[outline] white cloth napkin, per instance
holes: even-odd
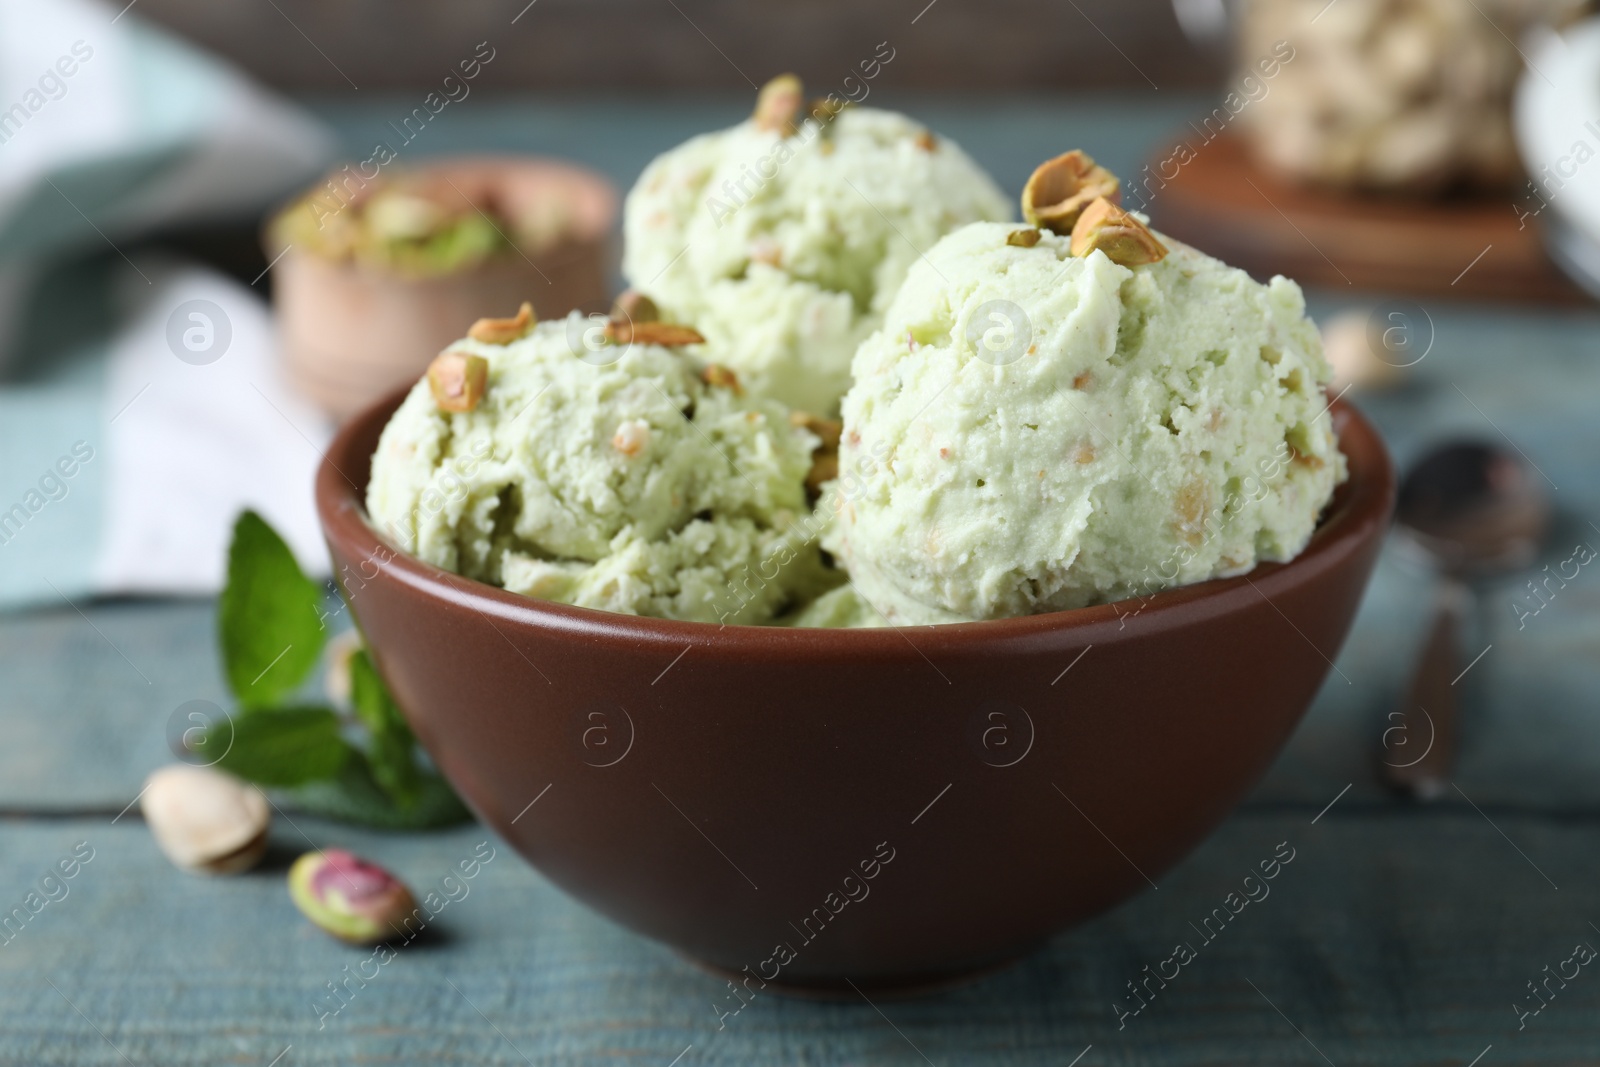
[[[99,593],[210,593],[222,587],[228,533],[239,511],[250,506],[267,517],[311,570],[326,575],[329,566],[311,501],[314,472],[331,435],[329,421],[286,389],[279,377],[275,330],[268,310],[256,295],[232,280],[202,269],[140,264],[154,285],[125,281],[123,292],[130,303],[128,324],[110,346],[105,408],[107,481],[102,536],[92,570],[92,588]],[[228,347],[214,361],[190,363],[174,356],[169,339],[176,310],[180,349],[185,330],[200,351],[189,358],[207,360],[226,330]]]

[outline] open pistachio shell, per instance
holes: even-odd
[[[162,768],[150,776],[141,798],[141,811],[160,849],[177,867],[197,873],[218,874],[236,873],[253,867],[264,855],[270,818],[270,805],[258,788],[213,768],[177,764]]]

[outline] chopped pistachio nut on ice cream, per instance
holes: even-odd
[[[837,514],[823,544],[848,568],[856,593],[895,625],[952,622],[1037,613],[1121,599],[1250,569],[1260,560],[1289,560],[1303,549],[1344,470],[1322,386],[1331,375],[1297,285],[1280,277],[1265,285],[1185,245],[1151,235],[1163,258],[1151,263],[1147,244],[1135,243],[1127,267],[1096,246],[1075,257],[1072,237],[1044,229],[1031,245],[1011,240],[1017,227],[979,222],[949,235],[912,267],[880,330],[863,343],[854,360],[855,384],[844,403],[839,482],[827,493]]]
[[[425,380],[417,384],[388,423],[375,453],[366,506],[376,526],[406,551],[442,568],[531,596],[617,612],[712,622],[759,623],[839,582],[822,563],[804,487],[819,440],[781,406],[702,379],[703,363],[686,348],[625,341],[588,344],[590,323],[576,313],[568,319],[539,324],[508,344],[461,339],[448,350],[487,362],[486,385],[471,410],[445,411]]]
[[[850,383],[849,366],[858,343],[874,329],[911,264],[941,236],[969,222],[1010,218],[1009,206],[990,178],[951,140],[931,137],[924,126],[894,112],[850,106],[835,96],[805,105],[799,81],[788,75],[769,84],[750,119],[729,129],[698,136],[652,161],[631,191],[626,202],[624,272],[634,285],[650,293],[665,313],[695,324],[706,336],[711,357],[733,368],[752,391],[809,411],[831,415]]]

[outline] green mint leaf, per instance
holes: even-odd
[[[230,720],[232,740],[217,766],[244,779],[266,786],[287,787],[334,777],[359,754],[341,736],[339,719],[332,710],[322,707],[299,706],[248,711]],[[212,729],[228,730],[225,724]]]
[[[432,773],[419,773],[414,800],[407,808],[398,807],[377,783],[368,764],[357,754],[334,779],[309,783],[286,792],[283,798],[297,811],[360,825],[390,830],[425,830],[451,826],[471,820],[472,816],[442,777]]]
[[[219,638],[227,680],[237,699],[246,709],[272,706],[300,686],[316,664],[327,635],[318,615],[324,590],[303,574],[285,542],[257,513],[247,510],[236,521],[228,556],[227,583],[218,604]]]
[[[368,730],[370,741],[367,754],[373,779],[394,802],[404,808],[412,806],[418,798],[420,775],[414,756],[415,742],[413,735],[375,668],[366,650],[362,649],[352,655],[349,662],[352,701],[358,718]]]

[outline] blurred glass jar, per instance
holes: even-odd
[[[1259,97],[1240,113],[1238,123],[1259,163],[1292,180],[1349,189],[1434,194],[1456,188],[1485,189],[1510,187],[1520,173],[1511,127],[1510,98],[1524,60],[1516,42],[1537,26],[1565,23],[1589,8],[1589,0],[1212,0],[1200,0],[1218,25],[1224,12],[1232,16],[1238,70],[1248,72],[1286,40],[1294,53]],[[1194,5],[1178,0],[1179,9],[1191,8],[1186,27],[1195,26]]]

